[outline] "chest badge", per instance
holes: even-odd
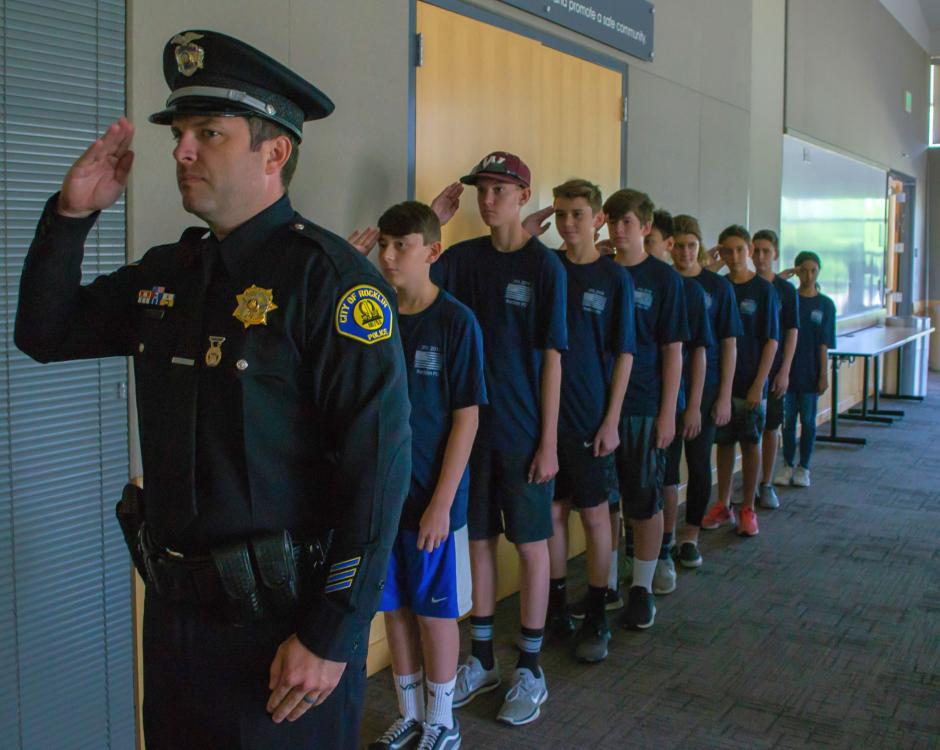
[[[388,339],[392,336],[393,315],[391,307],[386,297],[376,287],[369,285],[361,285],[352,288],[341,298],[337,306],[335,318],[336,331],[340,334],[369,345]]]
[[[236,295],[238,305],[233,314],[246,328],[253,325],[267,325],[266,315],[279,307],[273,302],[273,289],[264,289],[252,284],[243,293]]]
[[[226,340],[225,337],[217,336],[209,336],[210,346],[205,355],[205,362],[208,367],[216,367],[220,364],[222,357],[221,345]]]

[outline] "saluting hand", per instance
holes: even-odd
[[[370,253],[378,239],[380,235],[379,229],[372,227],[367,227],[362,230],[355,230],[347,237],[347,241],[361,254],[367,257]]]
[[[292,635],[279,646],[270,668],[269,688],[271,692],[266,708],[276,724],[285,720],[295,721],[314,705],[318,705],[328,698],[339,683],[347,663],[327,660],[318,656],[305,647],[296,636]]]
[[[459,182],[454,182],[443,189],[431,202],[430,207],[437,216],[442,226],[446,224],[453,216],[459,208],[460,202],[460,197],[464,190],[464,185]]]
[[[112,123],[102,136],[93,143],[74,163],[64,178],[57,206],[58,214],[73,218],[84,218],[96,211],[106,209],[115,203],[125,189],[134,154],[130,147],[134,132],[134,126],[122,116],[118,121]]]
[[[523,228],[529,235],[537,237],[545,233],[550,227],[550,223],[544,223],[554,212],[554,206],[549,206],[526,216],[522,223]]]

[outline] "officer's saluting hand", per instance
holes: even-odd
[[[134,125],[120,118],[76,161],[43,212],[22,275],[15,339],[20,349],[41,362],[108,356],[133,356],[144,475],[143,514],[121,512],[122,528],[147,587],[144,614],[144,725],[147,748],[356,748],[364,683],[368,628],[378,604],[390,550],[410,480],[411,453],[407,385],[391,290],[378,272],[345,241],[294,212],[287,195],[306,121],[330,115],[333,102],[307,81],[244,42],[214,32],[194,29],[174,36],[164,49],[164,73],[171,90],[166,108],[149,119],[172,128],[178,185],[184,207],[208,225],[187,229],[178,241],[151,249],[142,260],[82,286],[83,243],[99,212],[115,203],[128,182]]]

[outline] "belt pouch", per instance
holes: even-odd
[[[268,599],[278,610],[289,610],[296,605],[298,598],[298,570],[290,534],[285,530],[280,532],[253,537],[251,541],[252,549],[262,583],[266,590]]]
[[[121,498],[116,505],[115,510],[117,519],[134,565],[141,577],[146,581],[147,575],[141,543],[140,533],[144,520],[143,493],[141,489],[133,484],[127,484],[123,489]]]
[[[212,558],[227,598],[233,624],[240,625],[257,621],[263,618],[264,610],[260,599],[247,545],[244,541],[211,550]]]

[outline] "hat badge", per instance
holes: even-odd
[[[171,44],[177,45],[175,49],[175,56],[179,72],[188,78],[204,67],[205,50],[194,42],[198,39],[202,39],[203,35],[188,31],[186,34],[178,35],[171,40]]]

